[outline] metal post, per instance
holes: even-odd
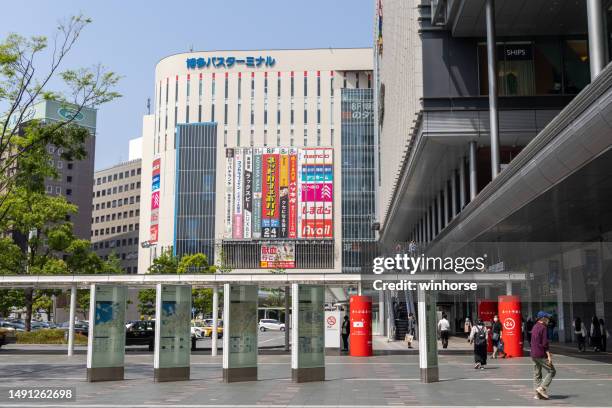
[[[601,0],[587,0],[588,39],[589,45],[589,57],[590,65],[591,81],[597,77],[605,66],[605,56],[603,20],[603,9]]]
[[[452,219],[456,216],[458,212],[457,203],[457,177],[456,170],[453,170],[452,173],[451,178],[452,176],[451,183],[451,194],[452,198],[451,209],[452,210],[451,219]]]
[[[290,314],[290,310],[289,295],[291,288],[287,285],[285,288],[284,299],[285,317],[285,321],[284,344],[284,350],[289,351],[289,347],[290,343],[289,338],[289,332],[291,325],[291,321],[289,318]]]
[[[487,64],[488,80],[489,102],[490,127],[491,161],[492,179],[496,178],[499,172],[500,166],[500,157],[498,113],[498,109],[497,98],[498,94],[497,85],[497,64],[496,45],[495,22],[495,5],[494,0],[486,0],[485,6],[486,12],[487,53]]]
[[[442,230],[442,224],[443,220],[442,215],[442,192],[441,190],[438,194],[437,203],[437,233],[439,234]]]
[[[211,348],[211,356],[217,356],[218,354],[217,334],[218,330],[219,298],[218,290],[218,286],[214,284],[213,289],[213,295],[212,316],[213,322],[211,336],[212,345]]]
[[[444,187],[443,194],[443,201],[444,226],[448,225],[449,221],[450,221],[449,216],[449,212],[452,210],[449,208],[448,199],[448,186],[446,182]]]
[[[74,352],[74,345],[75,323],[76,302],[77,298],[77,287],[74,283],[71,288],[70,304],[69,319],[68,347],[68,356],[72,356]]]
[[[467,203],[466,186],[466,181],[465,161],[462,156],[459,169],[459,181],[460,203],[460,211],[464,208]]]
[[[476,141],[472,141],[469,145],[469,174],[470,196],[470,202],[476,197],[477,193],[477,145]]]

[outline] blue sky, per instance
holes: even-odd
[[[87,27],[63,68],[87,67],[100,62],[123,77],[118,89],[123,97],[99,108],[96,153],[96,170],[128,159],[128,140],[141,134],[142,115],[146,113],[146,99],[153,96],[154,65],[164,56],[189,50],[234,49],[312,48],[321,47],[362,47],[372,45],[373,0],[233,0],[149,1],[125,0],[84,1],[70,0],[7,1],[3,6],[3,15],[0,33],[2,40],[10,31],[25,35],[52,35],[59,20],[81,12],[93,19],[93,24]]]

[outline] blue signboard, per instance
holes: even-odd
[[[154,175],[152,179],[152,191],[156,191],[160,189],[160,175],[158,174],[156,175]]]
[[[315,165],[305,164],[303,166],[301,178],[302,182],[333,182],[333,170],[332,165]]]
[[[187,58],[186,61],[187,69],[200,69],[212,67],[215,68],[230,68],[237,65],[241,65],[250,68],[258,68],[263,66],[268,67],[274,67],[276,60],[270,56],[249,56],[241,58],[230,56],[225,57],[221,56],[211,57]]]

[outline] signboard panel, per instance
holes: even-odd
[[[252,380],[257,380],[257,365],[258,343],[257,318],[258,285],[242,285],[224,284],[224,312],[223,360],[224,378],[225,382]]]
[[[333,171],[333,148],[282,148],[246,148],[226,149],[225,237],[236,239],[327,239],[333,237],[333,204],[334,194]]]
[[[151,202],[150,233],[149,242],[154,243],[158,242],[159,224],[160,189],[161,185],[161,158],[157,158],[153,160],[152,169],[152,183]]]
[[[292,377],[295,382],[318,381],[324,380],[325,374],[324,368],[325,364],[325,328],[324,287],[320,285],[310,285],[292,284],[293,307],[292,356]]]
[[[278,242],[276,243],[265,243],[261,245],[260,268],[279,268],[286,269],[295,268],[295,243],[282,243]]]
[[[92,284],[91,288],[90,301],[90,314],[89,319],[90,323],[88,336],[87,373],[89,381],[95,381],[119,379],[123,379],[123,373],[125,342],[125,317],[127,288],[123,286]]]
[[[234,189],[234,149],[228,148],[226,151],[226,163],[225,186],[225,223],[224,238],[232,238],[233,207]]]
[[[192,293],[190,285],[168,285],[158,284],[156,294],[156,324],[154,361],[155,379],[161,381],[167,380],[188,379],[189,375],[191,336],[190,332],[191,316],[191,301]],[[180,368],[183,370],[166,370]]]

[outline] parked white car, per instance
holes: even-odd
[[[259,331],[264,332],[268,330],[285,331],[285,324],[275,319],[261,319],[259,322]]]
[[[199,338],[203,337],[204,331],[206,326],[206,322],[204,321],[192,321],[191,324],[191,335],[197,337],[195,338]]]

